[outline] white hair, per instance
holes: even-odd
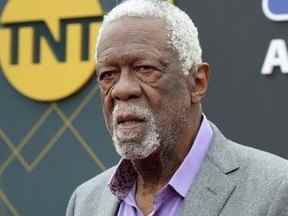
[[[113,21],[125,16],[136,17],[153,17],[162,19],[165,23],[169,34],[168,37],[168,44],[172,46],[176,51],[183,70],[184,74],[188,74],[192,67],[202,62],[202,51],[199,40],[198,35],[198,31],[193,22],[187,14],[183,11],[177,7],[165,1],[157,0],[126,0],[111,10],[104,18],[103,24],[100,29],[96,45],[96,61],[97,59],[97,50],[103,29],[105,29],[106,25]]]

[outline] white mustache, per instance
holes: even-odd
[[[147,119],[151,118],[152,117],[152,113],[151,111],[146,105],[133,103],[117,103],[114,108],[112,114],[113,121],[113,125],[117,124],[117,120],[116,120],[118,116],[124,113],[127,113],[135,115],[140,118]]]

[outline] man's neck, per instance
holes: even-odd
[[[160,191],[161,188],[169,182],[169,180],[173,175],[177,169],[180,165],[182,161],[181,159],[176,157],[176,155],[167,155],[163,156],[160,152],[156,152],[145,159],[141,160],[134,161],[132,162],[136,171],[138,173],[136,185],[136,202],[138,207],[140,208],[144,215],[148,215],[153,209],[153,203],[155,198],[155,194]],[[170,158],[170,160],[167,159]]]
[[[151,192],[155,192],[159,191],[161,187],[168,183],[169,180],[173,175],[177,169],[180,165],[182,161],[175,153],[164,153],[156,152],[145,159],[141,160],[134,161],[132,162],[137,173],[138,173],[137,182],[137,191],[147,190],[151,190]]]
[[[187,136],[179,137],[178,142],[175,146],[171,146],[165,149],[161,149],[144,159],[131,161],[137,173],[137,193],[143,191],[149,191],[154,194],[158,192],[163,186],[167,184],[173,175],[179,167],[188,153],[196,136],[201,124],[201,115],[200,113],[198,120],[195,120],[196,123],[185,131]]]

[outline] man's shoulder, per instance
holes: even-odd
[[[110,168],[96,176],[83,183],[77,187],[76,192],[79,195],[84,194],[89,196],[89,194],[93,194],[101,192],[105,188],[107,187],[110,179],[114,172],[116,168],[115,166],[114,166]]]
[[[257,176],[263,180],[271,180],[282,179],[288,183],[288,160],[274,154],[261,150],[248,146],[236,143],[232,141],[228,141],[229,143],[229,147],[234,153],[240,165],[240,169],[245,170],[249,175]]]
[[[68,204],[67,210],[66,213],[67,216],[78,215],[96,215],[97,210],[99,206],[98,205],[102,195],[104,191],[108,189],[108,185],[111,175],[113,175],[115,168],[114,166],[91,179],[83,183],[79,186],[76,189],[72,195]]]
[[[233,152],[239,166],[238,170],[229,174],[230,178],[237,186],[234,196],[231,198],[230,203],[235,209],[239,209],[243,209],[245,215],[259,215],[254,212],[266,212],[265,215],[288,215],[287,208],[284,207],[288,205],[287,193],[288,195],[288,160],[274,154],[230,141],[228,141],[227,144],[231,150]],[[233,211],[227,207],[226,212]]]
[[[283,176],[288,178],[288,160],[274,154],[249,146],[238,143],[226,138],[221,132],[214,124],[210,122],[214,132],[214,139],[213,137],[214,146],[209,154],[213,161],[215,161],[220,167],[224,167],[224,171],[229,170],[230,167],[234,168],[238,167],[244,172],[260,176],[264,178],[273,178]],[[225,169],[227,166],[229,169]]]

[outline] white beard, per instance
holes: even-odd
[[[158,134],[154,116],[151,110],[147,106],[140,104],[131,103],[129,104],[116,104],[113,111],[112,134],[113,134],[112,138],[116,150],[120,156],[126,159],[132,160],[139,159],[143,159],[147,157],[157,150],[160,146],[159,134]],[[146,124],[144,133],[140,136],[136,137],[125,137],[121,132],[117,131],[117,122],[116,117],[120,112],[125,112],[132,113],[142,118],[145,118],[145,122]]]

